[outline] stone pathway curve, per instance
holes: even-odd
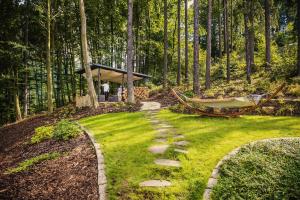
[[[189,152],[185,148],[190,142],[183,140],[185,138],[184,135],[179,134],[175,134],[172,126],[166,122],[161,120],[156,117],[161,107],[159,103],[155,102],[142,102],[141,112],[142,111],[146,112],[146,116],[153,126],[157,132],[156,137],[153,142],[153,145],[148,148],[149,152],[159,156],[157,158],[154,162],[157,166],[171,168],[181,168],[181,161],[168,159],[165,154],[171,147],[173,147],[173,151],[182,154],[186,154]],[[140,183],[140,187],[168,187],[172,185],[171,181],[163,180],[159,180],[153,179],[155,180],[147,180]],[[170,141],[174,141],[173,143]]]

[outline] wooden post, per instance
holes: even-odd
[[[98,68],[98,103],[100,101],[101,89],[100,76],[101,75],[100,72],[100,68]]]

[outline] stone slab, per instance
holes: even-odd
[[[138,185],[140,185],[140,187],[167,187],[172,185],[171,182],[163,180],[149,180],[147,181],[142,182]]]
[[[167,138],[169,135],[166,133],[159,133],[159,135],[158,133],[156,137],[159,138]]]
[[[176,167],[180,167],[181,165],[179,161],[166,159],[156,159],[155,162],[155,164],[163,166]]]
[[[175,148],[174,151],[180,153],[187,154],[189,152],[187,150],[179,149]]]
[[[218,184],[217,183],[217,179],[213,178],[209,178],[209,180],[207,186],[208,189],[212,189],[214,185]]]
[[[186,146],[190,143],[186,141],[179,141],[172,143],[177,146]]]
[[[211,176],[211,177],[216,179],[217,178],[219,173],[219,169],[215,168],[212,173]]]
[[[167,124],[159,124],[157,125],[163,128],[172,128],[172,126]]]
[[[157,102],[141,102],[142,104],[141,111],[148,111],[157,110],[161,108],[161,104]]]
[[[167,142],[167,139],[165,138],[157,138],[159,139],[155,139],[155,142],[159,143],[163,143]]]
[[[168,149],[169,145],[157,145],[150,147],[148,150],[152,153],[157,154],[161,154],[166,153],[164,152]]]
[[[205,189],[205,191],[203,195],[203,199],[206,200],[210,200],[211,192],[213,190],[209,189]]]
[[[186,137],[183,135],[176,135],[172,138],[177,139],[184,139]]]

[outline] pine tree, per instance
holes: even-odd
[[[54,108],[53,107],[53,85],[52,78],[51,59],[51,20],[51,0],[48,0],[47,3],[47,60],[46,58],[47,64],[47,94],[48,112],[51,113],[52,113]]]
[[[271,64],[271,34],[270,25],[271,21],[270,12],[270,0],[265,0],[265,31],[266,49],[266,69],[268,70],[270,68]]]
[[[166,88],[167,84],[167,79],[168,63],[168,23],[167,6],[167,0],[164,0],[164,60],[163,77],[163,88]]]
[[[194,0],[194,54],[193,73],[193,90],[196,95],[200,96],[200,91],[199,72],[199,9],[198,0]]]
[[[181,25],[181,0],[178,0],[177,12],[178,24],[178,33],[177,35],[178,39],[177,43],[178,41],[178,51],[177,49],[178,54],[178,58],[177,63],[178,61],[177,68],[177,85],[179,86],[181,83],[181,49],[180,45],[181,41],[180,35],[181,31],[180,23]]]
[[[206,63],[206,80],[205,85],[206,89],[209,89],[211,84],[210,81],[210,77],[211,59],[211,34],[212,12],[212,0],[208,0],[208,9],[207,26],[207,46]]]
[[[133,103],[134,103],[135,99],[134,99],[133,72],[133,66],[132,68],[133,60],[133,36],[132,31],[133,5],[133,0],[128,0],[128,13],[127,32],[128,36],[127,41],[127,84],[128,98],[128,102]]]
[[[188,0],[185,0],[185,83],[188,84],[189,82],[189,66],[188,49]]]

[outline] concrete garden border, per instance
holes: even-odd
[[[86,134],[89,138],[93,145],[93,147],[96,153],[97,161],[97,167],[98,175],[97,179],[98,189],[99,200],[106,200],[107,198],[106,189],[107,185],[107,181],[105,173],[105,169],[104,158],[101,151],[100,146],[95,140],[94,136],[89,131],[89,130],[84,127],[77,122],[75,123],[79,125],[79,126]]]
[[[279,138],[272,138],[259,140],[248,143],[236,148],[229,153],[220,160],[217,164],[213,170],[209,179],[205,190],[203,195],[203,199],[206,200],[210,200],[211,195],[213,187],[217,184],[217,180],[219,176],[220,170],[221,165],[226,161],[233,157],[240,151],[241,147],[245,146],[246,145],[253,145],[257,143],[258,142],[267,142],[275,140],[296,140],[294,139],[300,140],[300,137],[281,137]]]

